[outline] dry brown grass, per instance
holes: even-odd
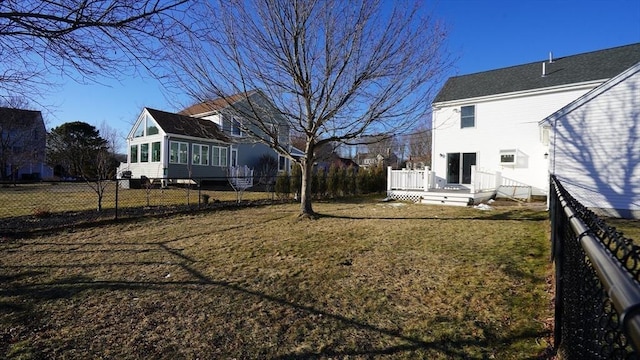
[[[0,357],[15,359],[46,358],[150,358],[159,359],[231,358],[246,359],[333,358],[518,359],[535,358],[546,350],[549,331],[545,324],[551,316],[547,279],[550,272],[547,213],[526,207],[500,206],[491,211],[360,200],[340,203],[317,203],[314,208],[322,215],[318,220],[297,220],[298,205],[281,205],[143,220],[23,239],[0,241]]]

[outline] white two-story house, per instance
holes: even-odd
[[[435,174],[433,188],[467,188],[472,182],[472,166],[487,172],[499,173],[503,182],[520,187],[527,187],[530,195],[546,195],[548,190],[550,154],[550,127],[538,125],[545,118],[636,64],[640,59],[640,43],[608,49],[558,58],[549,57],[543,61],[449,78],[433,102],[432,125],[433,134],[432,157],[432,170]]]

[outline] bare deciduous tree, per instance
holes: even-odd
[[[141,64],[151,68],[158,59],[159,40],[178,35],[183,27],[173,25],[184,20],[180,17],[185,14],[187,0],[60,0],[56,1],[36,0],[0,0],[0,98],[17,94],[32,99],[40,92],[43,85],[52,85],[50,74],[63,74],[81,81],[120,74],[124,71],[133,71]]]
[[[280,153],[295,161],[302,169],[301,215],[313,216],[310,187],[315,148],[331,142],[356,143],[359,138],[369,134],[389,133],[402,134],[429,111],[432,96],[438,82],[452,63],[444,51],[445,30],[442,25],[427,15],[425,9],[412,1],[341,0],[307,1],[256,0],[250,1],[220,0],[211,2],[200,13],[204,18],[193,31],[189,49],[173,56],[174,74],[181,85],[196,99],[202,101],[215,97],[226,98],[233,94],[251,94],[256,88],[272,101],[279,116],[283,116],[293,132],[303,135],[303,157],[292,156],[291,150],[266,130],[273,119],[265,119],[263,111],[255,111],[259,104],[252,104],[248,95],[243,109],[236,109],[271,136],[262,140]]]
[[[432,132],[430,127],[425,124],[417,126],[410,134],[405,135],[405,143],[407,144],[409,155],[414,160],[420,159],[421,161],[425,161],[426,165],[431,165],[432,137]]]

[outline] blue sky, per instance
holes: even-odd
[[[466,74],[526,63],[546,60],[551,50],[555,57],[559,57],[640,42],[640,0],[582,0],[578,1],[524,0],[519,1],[443,0],[425,1],[425,7],[433,10],[435,17],[445,22],[449,32],[448,49],[457,60],[450,75]],[[162,88],[161,84],[150,77],[138,77],[118,81],[102,80],[102,84],[81,85],[69,79],[58,79],[62,86],[44,99],[43,104],[50,105],[51,111],[45,115],[48,129],[66,122],[83,121],[99,127],[100,123],[105,122],[125,136],[144,106],[169,111],[178,111],[181,104],[189,103],[189,99],[181,97]]]

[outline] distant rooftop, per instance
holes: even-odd
[[[640,43],[557,58],[550,62],[548,58],[542,61],[466,75],[457,76],[449,78],[434,100],[435,103],[522,91],[600,80],[606,80],[615,76],[634,65],[640,61]],[[542,62],[545,63],[545,76],[542,76]]]
[[[179,112],[179,114],[184,115],[195,116],[215,111],[218,111],[230,106],[235,103],[239,101],[243,100],[252,95],[257,91],[253,90],[248,92],[240,93],[225,97],[218,98],[197,103]]]

